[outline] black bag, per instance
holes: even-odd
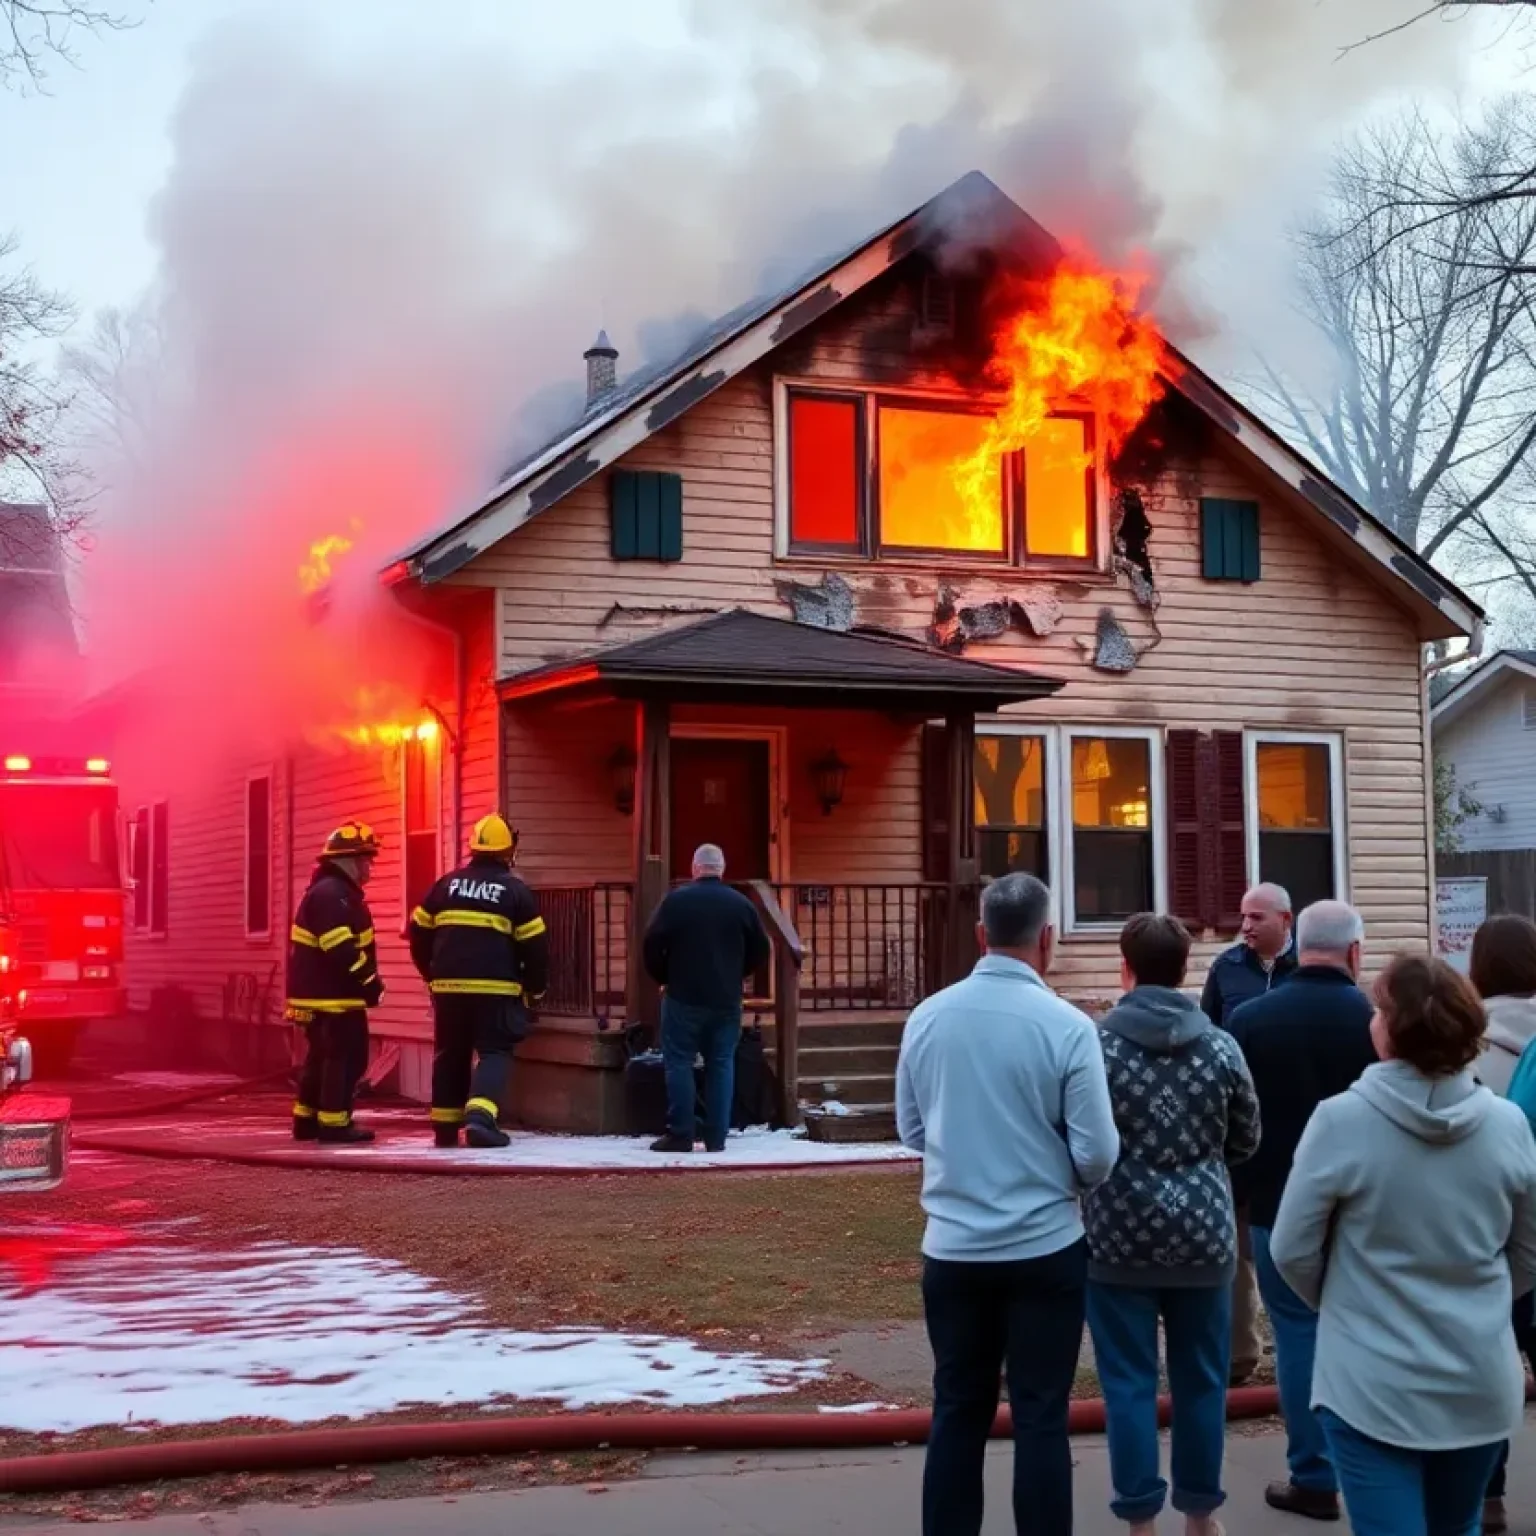
[[[659,1137],[667,1133],[667,1100],[664,1062],[660,1051],[648,1051],[631,1056],[624,1069],[624,1085],[626,1128],[629,1135],[636,1137]]]
[[[779,1122],[776,1075],[767,1060],[761,1026],[753,1025],[743,1032],[736,1053],[731,1125],[738,1130],[761,1125],[778,1128]]]

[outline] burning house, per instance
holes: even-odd
[[[764,882],[802,954],[752,986],[764,1024],[798,1005],[801,1097],[885,1104],[902,1017],[917,1000],[968,966],[979,882],[1012,869],[1036,871],[1054,892],[1063,993],[1092,1006],[1117,990],[1119,924],[1143,908],[1175,912],[1199,933],[1198,965],[1235,931],[1240,895],[1256,879],[1280,880],[1299,902],[1346,896],[1363,910],[1374,954],[1429,942],[1432,850],[1422,645],[1476,632],[1480,610],[1169,345],[1137,311],[1134,283],[1075,260],[985,178],[975,174],[788,288],[725,318],[671,364],[624,379],[605,336],[588,353],[586,410],[461,517],[419,535],[380,575],[429,666],[420,701],[338,744],[259,748],[170,791],[148,712],[117,743],[138,888],[127,961],[131,1000],[277,1040],[286,917],[325,832],[351,816],[370,820],[386,841],[372,888],[387,995],[373,1030],[406,1095],[427,1097],[431,1018],[402,942],[406,915],[485,810],[498,805],[521,832],[521,870],[542,894],[556,979],[515,1073],[514,1109],[527,1123],[583,1130],[620,1129],[621,1025],[653,1016],[655,1000],[634,960],[646,916],[703,840],[725,848],[731,878]],[[323,606],[325,568],[348,537],[321,528],[305,583]]]

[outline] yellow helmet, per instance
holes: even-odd
[[[373,830],[368,824],[358,821],[344,823],[329,835],[323,849],[322,857],[371,857],[379,854],[380,846]]]
[[[470,846],[471,853],[511,856],[515,851],[519,835],[500,814],[492,813],[480,819],[474,826]]]

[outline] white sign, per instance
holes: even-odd
[[[1436,888],[1437,912],[1437,954],[1462,973],[1468,970],[1471,945],[1476,931],[1487,918],[1487,877],[1438,878]]]

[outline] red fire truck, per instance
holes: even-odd
[[[68,1100],[17,1093],[32,1077],[31,1045],[16,1030],[20,989],[19,944],[16,926],[0,915],[0,1194],[51,1189],[63,1180],[68,1154],[70,1106]]]
[[[27,1033],[40,1071],[49,1075],[68,1065],[84,1022],[121,1014],[125,1000],[122,971],[125,885],[117,791],[106,758],[37,752],[6,730],[0,740],[0,921],[12,930],[8,973],[13,979],[15,1023]]]

